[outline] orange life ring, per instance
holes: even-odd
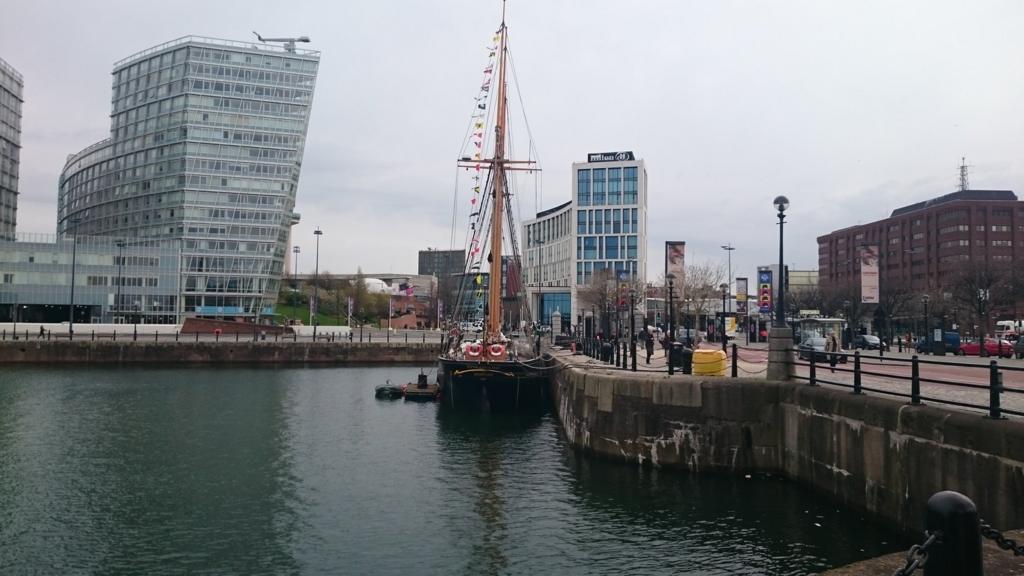
[[[505,347],[500,344],[496,343],[490,345],[488,349],[489,354],[494,357],[499,357],[504,355],[505,351]]]

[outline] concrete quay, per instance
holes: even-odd
[[[297,363],[342,364],[422,364],[436,362],[440,347],[435,343],[376,342],[371,343],[347,342],[309,342],[235,341],[224,339],[218,342],[208,341],[182,341],[80,340],[70,341],[24,340],[0,342],[0,365],[19,364],[68,364],[81,363],[126,364],[206,363],[215,364],[293,364]]]
[[[808,386],[801,382],[748,378],[715,378],[617,370],[584,357],[558,352],[553,360],[559,367],[552,380],[552,396],[569,442],[582,451],[644,465],[681,468],[693,471],[722,470],[737,473],[765,472],[780,474],[828,494],[850,507],[867,511],[914,537],[921,533],[925,501],[938,490],[954,490],[967,495],[977,504],[981,516],[998,529],[1024,527],[1024,431],[1024,420],[992,420],[981,415],[927,405],[912,406],[899,399],[868,395],[853,395],[844,389]]]

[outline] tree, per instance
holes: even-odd
[[[695,327],[701,326],[700,317],[710,312],[714,302],[720,298],[721,292],[720,285],[725,282],[726,268],[724,263],[716,261],[706,261],[701,263],[688,264],[685,268],[685,276],[682,282],[683,288],[678,307],[676,309],[677,315],[685,302],[690,300],[687,306],[695,318]]]
[[[893,279],[881,284],[879,296],[879,305],[875,312],[880,322],[884,322],[891,342],[893,338],[893,327],[892,322],[894,318],[899,318],[910,314],[913,309],[914,297],[906,281]]]
[[[966,262],[954,276],[951,287],[953,300],[963,309],[969,311],[980,332],[980,338],[984,339],[990,318],[994,317],[994,311],[1001,307],[1012,305],[1014,301],[1014,276],[1020,274],[1008,267],[985,260],[972,260]]]
[[[610,269],[604,269],[592,274],[588,283],[577,288],[577,296],[580,311],[591,308],[602,317],[602,330],[607,334],[611,334],[615,327],[612,323],[613,318],[620,320],[618,328],[629,327],[622,319],[621,312],[629,308],[629,290],[634,290],[642,302],[645,291],[645,283],[641,280],[634,278],[622,281],[616,280],[615,271]]]

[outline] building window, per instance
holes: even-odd
[[[991,215],[995,217],[1011,217],[1012,211],[1009,209],[992,209]]]
[[[14,282],[14,274],[12,273],[4,273],[3,276],[3,284],[13,284]]]
[[[606,198],[605,194],[606,190],[605,173],[605,169],[593,169],[592,172],[593,179],[592,184],[592,203],[596,206],[604,205],[606,202]]]
[[[984,232],[986,228],[984,225],[976,225],[975,227],[975,231],[980,232]]]
[[[619,258],[619,238],[616,236],[605,237],[605,258],[611,259],[615,259]]]
[[[577,212],[577,234],[587,234],[587,216],[586,211],[581,210]]]
[[[590,205],[590,170],[578,170],[578,206],[586,206]]]
[[[919,240],[924,238],[924,233],[920,232],[916,233],[914,233],[912,237],[915,240]]]
[[[590,260],[594,260],[598,258],[597,237],[591,236],[583,237],[583,259]]]
[[[990,245],[994,247],[1012,247],[1012,240],[991,240]]]
[[[626,258],[633,259],[637,259],[637,239],[638,237],[634,235],[631,235],[626,237],[627,243]]]
[[[991,232],[1010,232],[1012,227],[1008,225],[991,225]]]

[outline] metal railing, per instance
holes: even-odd
[[[912,406],[928,402],[986,411],[991,418],[998,419],[1007,415],[1024,416],[1024,411],[1002,408],[1001,399],[1003,394],[1024,394],[1024,388],[1008,388],[1003,385],[1003,373],[1008,372],[1024,372],[1024,367],[1001,365],[996,359],[984,364],[921,359],[916,353],[910,357],[862,355],[860,351],[828,353],[792,350],[797,355],[793,365],[807,368],[807,374],[794,374],[793,379],[805,381],[811,386],[828,385],[850,389],[854,395],[869,392],[909,399]],[[947,386],[951,389],[988,391],[988,402],[984,404],[924,394],[922,390],[922,384]],[[986,383],[961,381],[955,379],[923,376],[921,370],[930,366],[952,367],[969,371]],[[818,375],[819,369],[840,374],[852,374],[852,380],[848,382]],[[880,388],[881,380],[900,385],[896,388]],[[895,371],[881,372],[880,366],[897,367]],[[805,361],[801,355],[809,356]]]
[[[0,342],[80,341],[151,342],[192,342],[215,343],[227,342],[234,343],[276,342],[281,343],[309,343],[313,342],[339,344],[375,343],[379,344],[404,343],[436,344],[441,342],[442,333],[424,330],[390,333],[383,331],[371,331],[353,330],[346,334],[335,332],[301,336],[295,333],[269,333],[249,331],[225,333],[221,332],[205,333],[194,332],[182,333],[180,331],[141,333],[136,329],[127,327],[122,331],[99,331],[82,328],[77,329],[73,332],[55,332],[51,330],[37,331],[27,330],[14,332],[5,329],[0,331]]]

